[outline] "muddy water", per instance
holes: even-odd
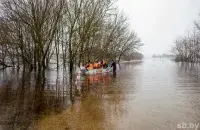
[[[117,129],[175,129],[180,128],[180,123],[190,124],[190,122],[196,124],[200,123],[200,76],[199,65],[181,64],[177,64],[169,60],[165,59],[150,59],[145,61],[140,65],[131,65],[133,64],[126,65],[124,70],[120,71],[120,74],[117,81],[123,85],[119,86],[123,88],[124,99],[120,100],[123,105],[125,113],[118,123],[117,121],[116,125]]]
[[[37,129],[100,129],[139,130],[170,130],[183,128],[191,129],[195,129],[200,123],[200,66],[198,65],[175,63],[168,59],[146,59],[140,63],[123,63],[118,71],[116,76],[109,74],[90,76],[83,77],[83,80],[74,85],[74,96],[75,100],[71,106],[69,104],[68,96],[66,96],[67,87],[63,87],[64,80],[60,78],[53,83],[53,79],[48,81],[52,84],[47,86],[53,87],[49,93],[46,88],[42,91],[40,90],[41,95],[39,99],[31,98],[34,93],[28,88],[29,92],[25,91],[26,96],[17,98],[18,100],[11,102],[15,98],[7,99],[10,97],[5,95],[12,95],[17,93],[12,89],[4,89],[8,87],[4,87],[2,94],[4,94],[3,99],[1,99],[1,110],[5,111],[0,113],[0,114],[5,116],[0,119],[7,118],[12,119],[11,124],[15,127],[21,125],[16,123],[16,119],[24,121],[29,119],[29,122],[34,122],[32,118],[36,118],[35,114],[43,116],[33,123],[23,123],[30,126],[24,128]],[[39,105],[26,105],[34,102],[40,102]],[[13,106],[17,106],[12,113],[10,110]],[[23,99],[27,99],[23,102],[19,102]],[[32,110],[29,114],[27,109]],[[23,107],[18,104],[25,104]],[[18,89],[18,95],[22,95],[20,93]],[[58,84],[55,87],[54,83]],[[25,115],[21,113],[27,113]]]

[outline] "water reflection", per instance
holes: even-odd
[[[46,73],[38,74],[33,72],[19,71],[18,72],[13,69],[7,69],[2,72],[0,77],[1,81],[0,94],[1,95],[0,100],[0,111],[1,111],[0,115],[0,119],[1,129],[29,129],[34,128],[35,124],[34,125],[35,120],[41,119],[53,113],[59,113],[70,106],[70,102],[68,82],[68,78],[65,71],[57,71],[59,72],[51,71],[47,71]],[[92,76],[87,76],[83,77],[83,80],[79,82],[74,86],[73,90],[76,100],[72,106],[72,107],[76,106],[76,110],[77,109],[81,110],[84,106],[80,105],[79,99],[87,99],[88,95],[92,95],[96,101],[96,97],[99,102],[103,94],[105,89],[109,84],[112,80],[112,74],[107,73],[105,74],[100,74]],[[91,107],[92,111],[95,109]]]
[[[81,78],[82,80],[76,82],[75,91],[76,89],[76,98],[75,103],[70,107],[72,108],[68,109],[57,115],[49,116],[46,118],[42,120],[40,120],[36,126],[37,129],[80,129],[84,130],[93,129],[110,129],[115,128],[115,123],[116,119],[114,115],[118,115],[122,116],[124,111],[123,106],[123,104],[121,104],[121,100],[125,100],[125,96],[123,91],[119,84],[118,85],[116,81],[112,80],[113,78],[113,74],[107,73],[103,74],[91,75],[87,75]],[[50,123],[54,121],[54,124]]]
[[[126,113],[121,121],[116,123],[117,129],[167,129],[165,130],[173,129],[177,129],[177,123],[184,122],[188,123],[191,122],[196,123],[200,122],[200,118],[199,114],[200,110],[200,98],[199,94],[200,92],[199,71],[199,65],[185,64],[177,64],[167,59],[160,60],[156,59],[146,59],[144,63],[138,66],[129,66],[130,68],[120,73],[127,76],[128,80],[122,77],[120,78],[123,83],[128,82],[125,87],[129,92],[125,92],[126,97],[135,97],[134,99],[130,98],[126,98],[123,102],[124,106],[128,106],[125,109]],[[131,90],[134,93],[129,93]]]
[[[50,91],[47,86],[46,81],[47,81],[44,74],[39,74],[35,76],[36,75],[29,73],[24,72],[26,71],[18,72],[10,71],[13,72],[14,78],[12,75],[8,75],[5,71],[6,76],[6,78],[4,74],[3,76],[6,80],[2,81],[2,83],[0,89],[0,119],[1,129],[18,129],[16,128],[23,129],[27,129],[34,126],[33,125],[34,120],[46,115],[53,111],[54,112],[59,112],[64,109],[66,103],[63,97],[59,95],[58,96],[57,91]]]
[[[0,98],[1,108],[0,118],[4,121],[10,121],[13,127],[21,127],[25,129],[34,125],[32,122],[36,118],[42,115],[45,117],[38,121],[36,125],[39,129],[112,129],[139,129],[143,130],[148,129],[163,129],[161,130],[177,129],[177,123],[186,122],[200,123],[200,84],[199,75],[200,65],[196,64],[188,64],[174,63],[173,61],[166,59],[148,59],[143,62],[137,63],[125,63],[121,64],[121,70],[115,75],[108,73],[82,77],[80,81],[76,82],[73,89],[75,100],[74,104],[69,107],[68,104],[69,96],[67,84],[67,79],[66,72],[47,72],[45,77],[36,78],[33,74],[24,73],[20,72],[20,74],[14,73],[10,75],[11,70],[4,73],[1,77],[5,79],[5,75],[9,77],[7,81],[3,81],[0,91],[1,96]],[[48,114],[53,112],[60,112],[50,116]],[[18,75],[17,79],[12,78]],[[3,125],[4,128],[9,125]]]
[[[108,85],[111,80],[112,77],[110,76],[113,74],[108,73],[103,73],[105,74],[88,75],[87,75],[81,78],[83,79],[81,80],[76,81],[76,87],[75,85],[76,91],[76,95],[79,96],[83,96],[88,95],[86,94],[90,92],[99,93],[103,93],[100,91],[103,91]]]

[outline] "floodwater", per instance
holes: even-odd
[[[6,77],[6,79],[0,83],[1,88],[0,89],[0,116],[1,124],[0,129],[8,129],[12,128],[31,129],[82,129],[133,130],[165,130],[188,129],[200,129],[200,65],[196,64],[186,64],[176,63],[168,59],[146,59],[142,62],[136,63],[123,63],[117,72],[116,76],[111,74],[107,74],[83,77],[82,80],[74,83],[73,91],[74,99],[70,101],[67,82],[65,79],[65,73],[60,73],[56,77],[57,73],[53,72],[46,74],[46,81],[34,83],[36,79],[29,75],[22,76],[23,74],[16,79],[16,74],[9,75],[12,71],[10,70],[0,75],[1,80]],[[19,79],[23,79],[20,83]]]

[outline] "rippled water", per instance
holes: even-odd
[[[123,94],[119,94],[118,98],[123,97],[120,101],[121,106],[123,106],[125,112],[120,120],[116,122],[117,128],[120,129],[167,129],[177,129],[177,125],[183,122],[188,124],[190,123],[200,123],[200,70],[199,72],[200,67],[199,65],[183,64],[178,64],[168,59],[147,59],[142,63],[138,65],[129,64],[123,65],[122,69],[118,74],[116,86],[121,87]]]
[[[84,111],[91,114],[80,116],[81,112],[77,116],[72,119],[76,121],[78,116],[83,117],[77,122],[83,122],[90,119],[96,124],[108,124],[101,127],[101,129],[140,130],[165,130],[177,129],[180,127],[180,123],[184,123],[188,125],[191,123],[196,124],[200,123],[200,66],[197,64],[186,64],[176,63],[168,59],[146,59],[142,62],[138,63],[123,63],[117,73],[116,77],[111,74],[98,75],[94,76],[86,76],[83,81],[77,83],[74,87],[75,102],[73,106],[77,111]],[[41,120],[40,126],[56,127],[54,129],[67,128],[66,123],[60,123],[66,121],[67,112],[62,113],[62,112],[69,107],[64,107],[69,101],[67,94],[69,92],[63,76],[58,76],[55,81],[55,72],[48,74],[49,78],[43,93],[46,96],[41,96],[42,98],[36,100],[35,102],[41,101],[40,105],[32,106],[31,104],[32,112],[30,119],[36,114],[35,109],[38,111],[43,109],[51,112],[58,111],[57,107],[61,113],[58,113],[52,118],[48,118],[49,113],[45,114],[45,122]],[[5,90],[1,93],[5,99],[1,99],[1,110],[5,110],[0,115],[9,115],[13,118],[21,113],[27,112],[30,107],[26,108],[26,106],[20,106],[19,103],[22,99],[26,99],[26,96],[20,98],[17,101],[11,102],[14,98],[8,100],[9,96],[4,95],[16,95],[16,92]],[[84,102],[84,97],[90,94],[95,95],[98,99],[98,103],[91,108],[90,104],[95,104],[97,100],[93,100]],[[17,112],[9,113],[9,108],[17,108],[13,106],[18,106],[22,110]],[[28,98],[24,104],[30,104],[34,98]],[[52,125],[52,119],[59,124],[57,128],[55,124]],[[30,91],[26,91],[26,95],[35,94]],[[87,125],[87,122],[80,125]],[[95,129],[98,126],[91,126]],[[51,93],[47,92],[47,90],[51,90]],[[101,118],[97,117],[102,114]],[[20,116],[19,120],[24,116]],[[95,117],[93,119],[89,116]],[[19,92],[18,95],[22,95]],[[83,126],[79,128],[84,128]],[[40,111],[39,115],[41,115]]]

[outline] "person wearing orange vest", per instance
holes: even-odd
[[[93,69],[93,65],[94,64],[90,63],[89,64],[88,70],[92,70]]]
[[[93,65],[89,60],[88,63],[86,65],[86,69],[88,70],[92,70],[93,69]]]
[[[96,60],[94,64],[94,69],[97,69],[99,66],[98,62]]]

